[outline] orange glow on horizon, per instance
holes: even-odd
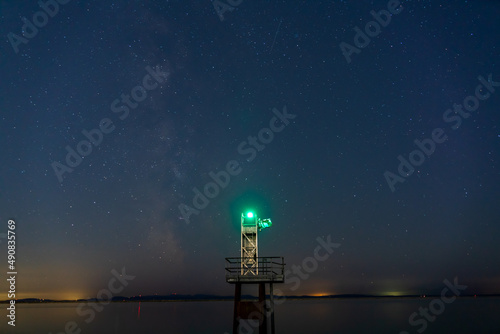
[[[321,292],[323,293],[316,293],[310,294],[310,296],[317,297],[328,296],[333,294],[331,293],[327,293]]]
[[[32,298],[44,300],[64,300],[75,301],[79,299],[83,299],[92,298],[90,296],[80,292],[63,292],[55,293],[51,292],[43,293],[44,292],[37,293],[23,292],[16,295],[16,299],[23,299]]]

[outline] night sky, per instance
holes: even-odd
[[[287,294],[392,293],[433,293],[441,291],[445,279],[469,286],[465,293],[500,293],[500,126],[500,1],[402,1],[399,6],[393,1],[232,1],[233,7],[222,1],[61,1],[44,15],[36,1],[1,1],[0,6],[0,160],[0,234],[6,232],[9,218],[17,222],[17,298],[88,299],[107,286],[114,269],[135,277],[120,295],[177,294],[233,294],[233,287],[224,280],[225,257],[240,255],[240,214],[250,208],[262,218],[272,218],[273,226],[259,234],[259,256],[284,256],[288,270],[314,255],[318,237],[341,245],[294,289],[291,283],[279,287]],[[0,278],[7,272],[6,234],[1,234]],[[208,190],[209,198],[192,203],[197,193]],[[215,188],[212,175],[221,176]],[[3,278],[0,291],[9,290]]]

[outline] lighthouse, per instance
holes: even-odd
[[[272,226],[271,219],[260,219],[255,212],[250,211],[241,214],[241,242],[240,257],[230,257],[226,258],[226,281],[231,284],[235,284],[235,290],[233,320],[233,334],[238,334],[243,319],[249,319],[258,321],[258,334],[275,333],[274,312],[273,284],[280,283],[284,283],[284,258],[279,256],[263,257],[259,257],[258,246],[258,236],[259,232]],[[245,301],[241,300],[242,285],[249,285],[258,286],[258,301]],[[267,300],[266,293],[266,283],[269,287],[269,300]]]

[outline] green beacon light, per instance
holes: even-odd
[[[251,211],[248,211],[246,214],[242,213],[242,227],[246,227],[247,228],[252,227],[257,229],[260,231],[267,228],[271,227],[272,225],[271,219],[263,219],[256,217],[258,216]]]

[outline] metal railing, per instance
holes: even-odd
[[[226,259],[226,281],[231,283],[242,282],[271,282],[284,283],[284,257],[263,257],[251,258],[251,262],[248,258],[234,257],[230,257]]]

